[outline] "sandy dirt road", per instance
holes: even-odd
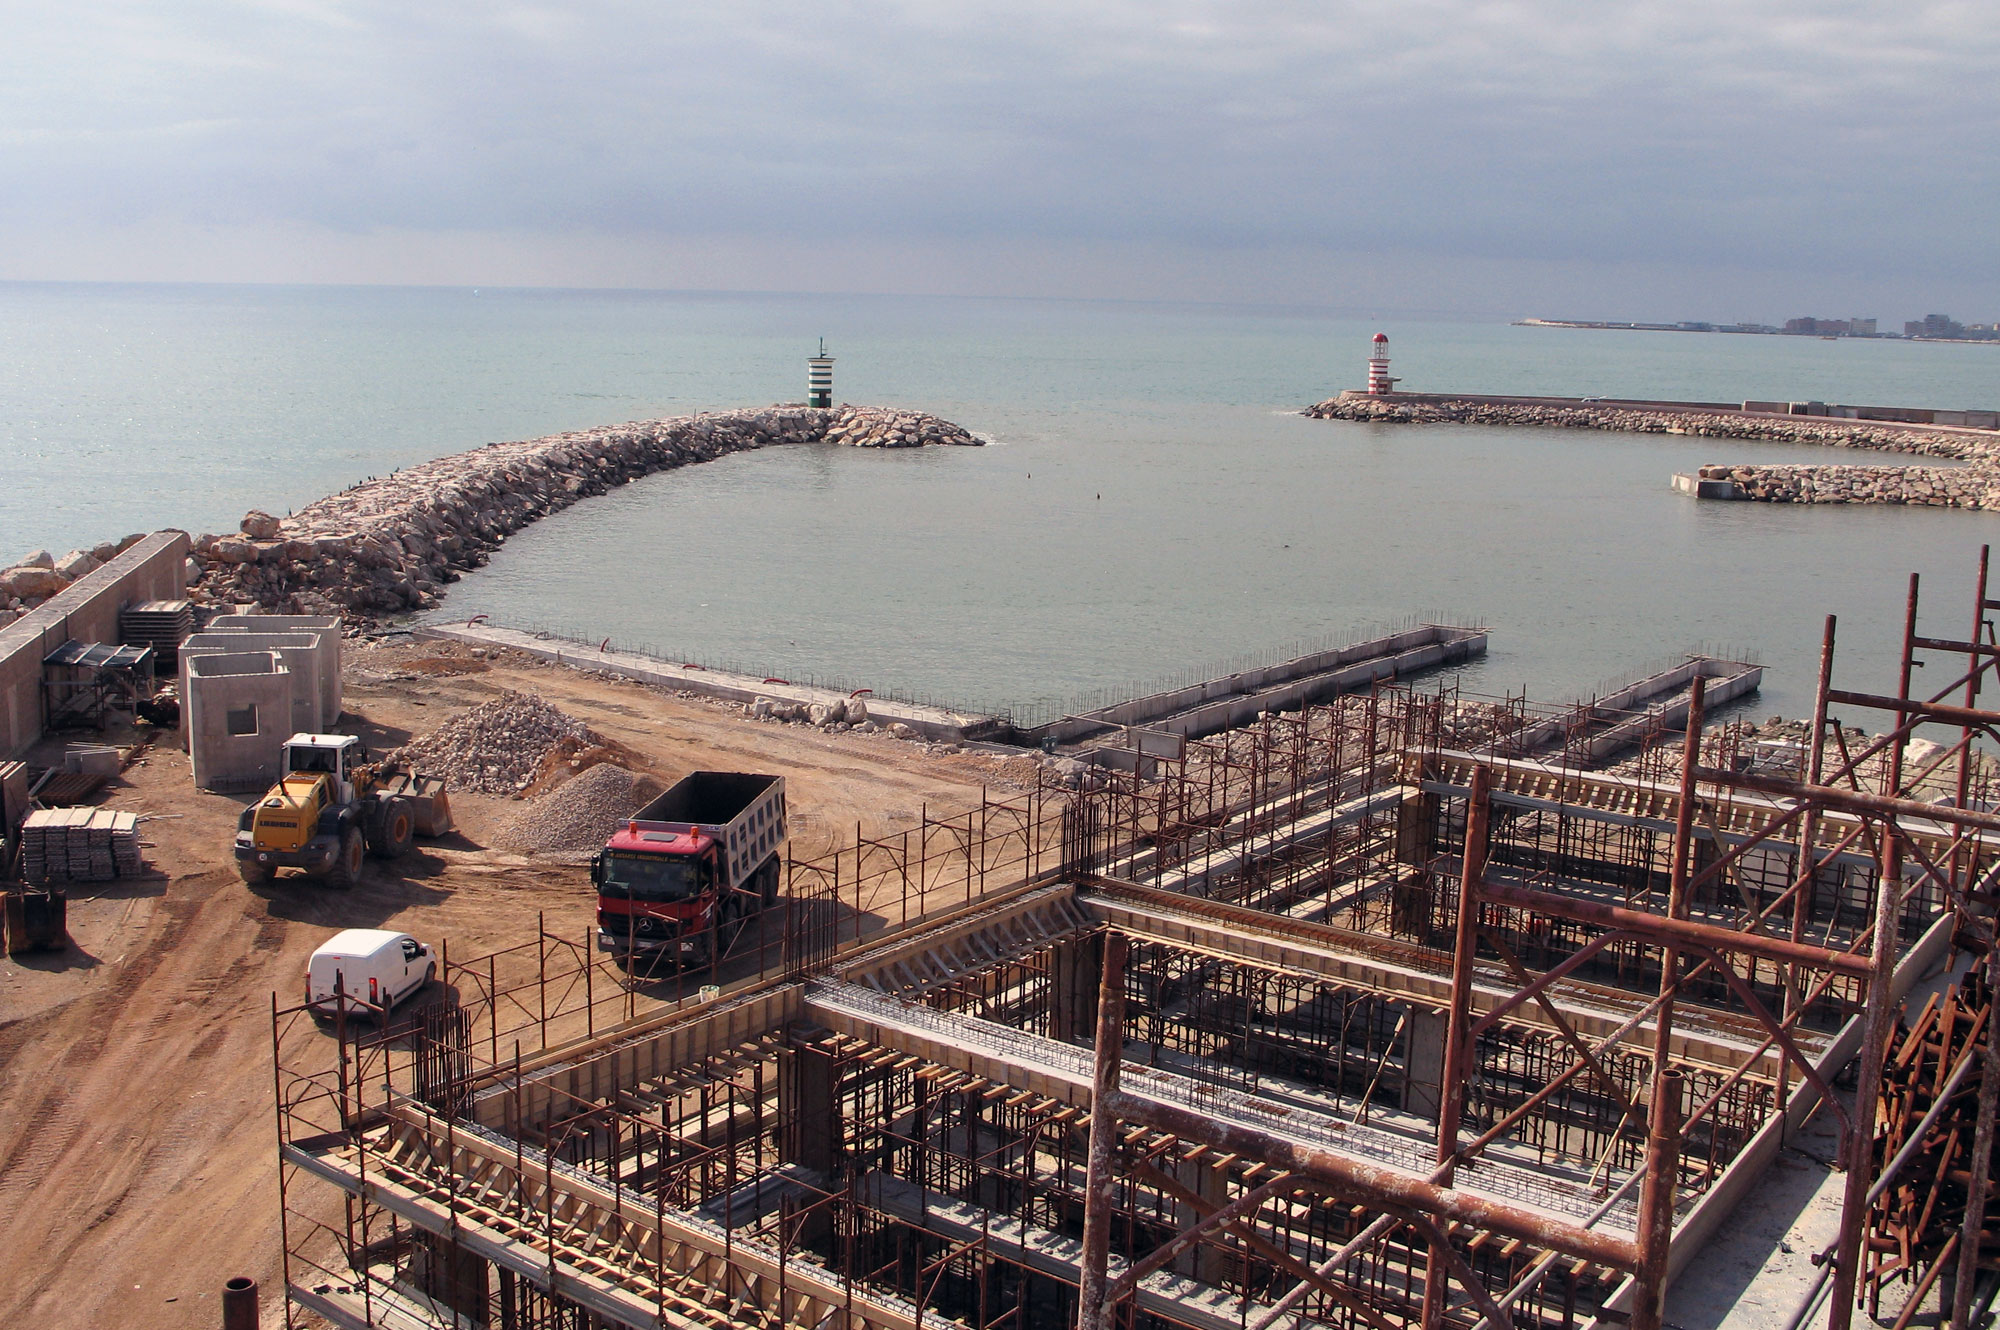
[[[582,869],[491,849],[491,831],[522,806],[511,799],[455,795],[459,833],[389,867],[371,860],[364,883],[346,894],[290,879],[252,890],[239,880],[227,850],[243,800],[194,792],[185,753],[155,743],[96,802],[162,816],[144,824],[148,875],[72,896],[70,951],[0,960],[0,1290],[0,1327],[217,1326],[222,1281],[246,1273],[264,1286],[265,1324],[275,1324],[280,1283],[270,1025],[272,994],[294,1001],[309,952],[339,927],[400,928],[466,957],[532,939],[540,912],[551,930],[584,937],[593,907]],[[857,821],[870,836],[908,827],[926,804],[934,811],[978,802],[981,785],[1020,777],[1033,762],[936,753],[886,738],[750,722],[733,709],[608,679],[522,662],[459,672],[418,673],[439,649],[409,644],[350,648],[345,727],[380,750],[510,688],[536,693],[651,760],[668,777],[696,768],[763,770],[786,776],[799,849],[810,853],[853,835]]]

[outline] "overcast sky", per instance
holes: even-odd
[[[559,5],[226,0],[0,2],[0,278],[390,282],[1186,298],[1406,311],[1774,320],[1793,314],[2000,319],[2000,3],[1729,0],[1188,2],[946,3],[576,0]]]

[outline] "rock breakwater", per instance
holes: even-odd
[[[1756,440],[1904,454],[1967,463],[1955,467],[1851,464],[1707,464],[1698,469],[1702,479],[1733,481],[1739,498],[1760,502],[1900,504],[1975,509],[2000,509],[2000,436],[1823,417],[1783,417],[1722,411],[1649,409],[1585,403],[1566,405],[1445,400],[1407,401],[1353,393],[1322,402],[1304,411],[1309,417],[1379,423],[1515,425]]]
[[[284,519],[253,510],[235,535],[202,535],[195,540],[190,593],[197,601],[256,604],[277,612],[337,613],[356,621],[430,607],[463,571],[481,566],[510,534],[552,512],[652,473],[774,444],[827,442],[860,447],[975,445],[980,441],[960,426],[923,413],[864,407],[817,409],[782,406],[712,413],[566,433],[533,440],[492,444],[377,477],[314,503]]]

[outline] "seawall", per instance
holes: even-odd
[[[877,408],[774,406],[632,423],[480,447],[374,478],[316,502],[282,520],[255,510],[244,518],[241,534],[197,537],[191,557],[191,597],[209,603],[254,603],[275,612],[339,614],[353,621],[429,608],[463,571],[483,565],[508,535],[549,514],[649,474],[773,444],[827,442],[865,447],[977,445],[980,441],[956,424],[922,413]]]
[[[1962,462],[1963,466],[1892,466],[1844,463],[1775,465],[1718,463],[1701,466],[1698,478],[1729,484],[1698,487],[1701,496],[1765,502],[1901,504],[1976,509],[2000,509],[2000,432],[1978,428],[1747,411],[1731,404],[1620,401],[1394,393],[1381,395],[1347,392],[1305,410],[1314,418],[1400,424],[1479,424],[1570,428],[1768,441],[1901,454]]]

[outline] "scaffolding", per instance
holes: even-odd
[[[301,1009],[272,1008],[287,1304],[342,1325],[1012,1327],[1573,1327],[1606,1316],[1658,1328],[1667,1287],[1797,1127],[1817,1113],[1836,1121],[1846,1178],[1841,1233],[1801,1314],[1844,1329],[1856,1308],[1949,1285],[1958,1326],[1994,1267],[1982,1254],[2000,1075],[1972,1054],[1994,1016],[1991,770],[1976,749],[2000,716],[1975,709],[1982,675],[1998,659],[1982,560],[1968,640],[1919,637],[1913,581],[1896,694],[1835,691],[1829,620],[1810,740],[1799,773],[1774,776],[1747,759],[1740,727],[1707,725],[1707,673],[1689,672],[1680,729],[1587,705],[1545,712],[1392,683],[1088,775],[1083,788],[1036,787],[787,862],[784,906],[708,975],[633,983],[580,940],[553,937],[443,967],[450,1002],[397,1029],[324,1027]],[[1908,687],[1919,652],[1963,657],[1965,674],[1928,700]],[[1918,978],[1955,965],[1961,977],[1898,1032],[1898,1011]],[[1893,729],[1856,747],[1833,707],[1886,711]],[[1920,724],[1953,726],[1960,742],[1906,758]],[[1639,752],[1607,771],[1603,734]],[[1858,1057],[1857,1095],[1832,1083]]]

